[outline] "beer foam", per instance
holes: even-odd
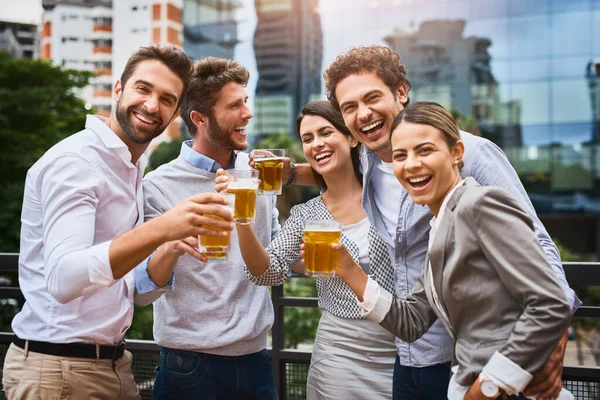
[[[240,179],[236,181],[229,181],[228,186],[229,189],[247,189],[256,190],[257,188],[258,181],[254,179]]]
[[[315,226],[308,228],[304,228],[304,231],[307,232],[327,232],[336,233],[341,232],[341,229],[337,229],[332,227],[324,227]]]
[[[283,159],[283,157],[271,157],[267,158],[257,158],[256,157],[255,162],[261,163],[259,162],[270,161],[282,161]]]

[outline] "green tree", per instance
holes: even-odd
[[[302,343],[311,343],[314,341],[318,324],[321,314],[321,310],[317,308],[307,307],[285,307],[284,316],[285,348],[295,348]],[[284,284],[284,292],[285,296],[294,297],[316,297],[317,295],[315,280],[308,278],[293,278],[287,280]]]
[[[27,169],[52,146],[62,139],[84,128],[86,112],[85,103],[77,96],[77,89],[85,87],[93,75],[90,73],[61,68],[41,60],[16,59],[4,52],[0,52],[0,142],[3,148],[0,154],[0,229],[0,251],[9,252],[19,252],[20,218],[24,185]]]
[[[20,220],[25,178],[27,171],[49,148],[62,139],[84,128],[86,112],[85,104],[77,95],[77,89],[85,87],[93,75],[88,72],[81,72],[54,66],[45,61],[39,60],[16,59],[7,53],[0,51],[0,142],[2,146],[0,153],[0,229],[0,252],[19,252]],[[0,330],[6,332],[11,331],[10,322],[22,305],[22,299],[3,299],[0,303]],[[2,285],[9,286],[17,284],[17,273],[1,276]]]
[[[146,171],[147,172],[151,171],[166,163],[167,163],[178,157],[181,150],[182,140],[181,138],[177,138],[170,141],[161,142],[151,154],[148,161],[148,165]]]

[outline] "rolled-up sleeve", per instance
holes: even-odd
[[[48,292],[60,303],[66,303],[80,296],[92,293],[102,288],[110,286],[115,282],[110,264],[109,255],[110,241],[94,244],[97,208],[104,189],[105,181],[92,164],[78,154],[66,154],[56,159],[39,178],[37,183],[40,187],[43,214],[44,240],[45,278]]]
[[[289,277],[292,266],[301,258],[300,251],[300,244],[302,243],[303,227],[302,205],[297,205],[292,208],[290,216],[276,235],[266,250],[270,261],[268,268],[264,273],[258,276],[252,275],[249,270],[245,267],[246,274],[249,280],[256,285],[267,286],[274,286],[281,285]]]

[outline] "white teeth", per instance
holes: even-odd
[[[424,177],[417,178],[411,179],[409,179],[409,182],[412,183],[419,183],[424,181],[428,179],[429,177],[430,176],[426,176]]]
[[[382,122],[384,121],[377,121],[379,122],[375,122],[367,126],[361,128],[361,131],[365,132],[366,131],[370,130],[384,123]]]
[[[333,154],[330,152],[324,152],[326,153],[321,153],[315,156],[315,159],[318,161],[322,160],[323,158],[331,156]]]
[[[144,122],[149,123],[153,123],[153,121],[148,119],[144,117],[140,114],[136,113],[136,117]]]

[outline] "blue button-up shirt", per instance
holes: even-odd
[[[235,163],[237,159],[237,152],[232,151],[232,160],[229,166],[225,168],[218,163],[214,160],[192,149],[193,140],[183,141],[180,155],[190,164],[196,167],[211,173],[215,173],[219,168],[228,169],[232,169],[235,167]]]
[[[395,291],[398,298],[404,300],[410,292],[422,271],[427,251],[431,214],[428,207],[415,204],[400,183],[389,189],[401,191],[396,236],[391,238],[375,200],[372,174],[380,160],[376,154],[365,148],[361,155],[361,165],[363,172],[363,196],[362,203],[372,225],[387,244],[395,275]],[[464,166],[461,172],[463,178],[470,176],[483,186],[495,186],[503,188],[513,195],[532,218],[538,239],[574,310],[582,304],[567,283],[558,251],[538,217],[532,204],[514,169],[500,148],[490,141],[461,131],[461,138],[465,145]],[[419,367],[429,366],[450,361],[453,356],[453,341],[438,320],[419,340],[409,343],[396,339],[396,345],[401,365]]]

